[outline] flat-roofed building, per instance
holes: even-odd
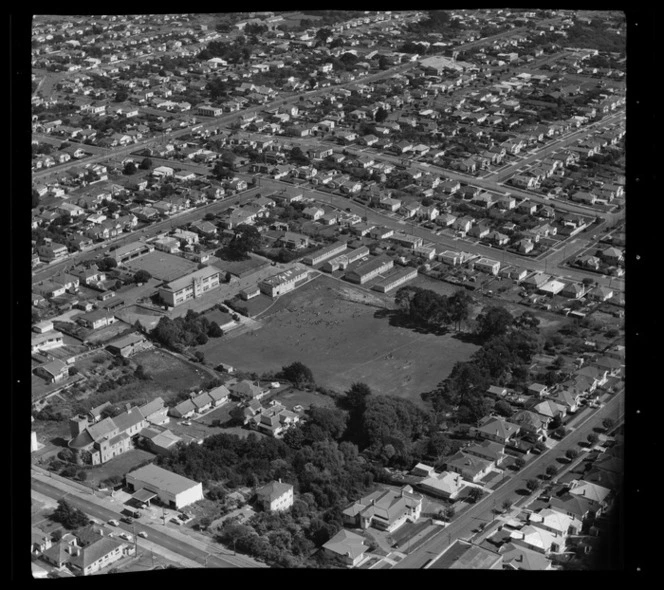
[[[403,268],[388,276],[373,285],[374,290],[385,293],[417,277],[418,276],[418,272],[417,268]]]
[[[500,263],[501,262],[486,258],[481,258],[474,262],[474,268],[483,272],[486,272],[494,275],[498,274],[500,267]]]
[[[297,283],[302,282],[308,278],[308,270],[299,268],[293,268],[263,280],[258,285],[261,292],[271,297],[276,297],[293,290],[297,285]]]
[[[439,260],[444,263],[453,266],[460,265],[463,261],[463,257],[461,253],[447,250],[439,253],[438,256]]]
[[[555,295],[561,292],[566,286],[564,282],[554,279],[552,279],[537,289],[541,293],[551,295]]]
[[[326,261],[321,267],[321,270],[328,272],[333,272],[339,269],[345,270],[349,264],[371,254],[367,246],[362,246],[360,247]]]
[[[194,481],[152,464],[140,468],[126,475],[126,485],[135,492],[140,492],[144,490],[156,496],[162,504],[176,509],[180,509],[190,504],[203,499],[202,483]],[[147,497],[144,493],[142,497]]]
[[[149,244],[137,241],[119,247],[110,254],[117,262],[118,264],[122,264],[132,260],[134,260],[144,255],[154,251],[155,248],[153,244]]]
[[[392,259],[383,255],[369,260],[361,264],[354,269],[349,271],[345,275],[346,280],[354,283],[363,284],[377,276],[389,270],[393,267],[394,263]]]
[[[347,243],[340,241],[315,252],[303,258],[304,263],[312,266],[324,261],[345,251],[347,248]]]
[[[421,237],[408,234],[400,233],[394,233],[390,238],[390,240],[395,242],[400,245],[414,249],[423,245],[423,240]]]
[[[220,283],[220,270],[207,266],[168,283],[159,288],[159,294],[164,302],[168,305],[172,307],[179,305],[188,300],[197,298],[214,289],[219,287]]]

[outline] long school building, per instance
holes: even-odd
[[[305,281],[308,277],[308,269],[293,268],[286,271],[279,273],[260,282],[258,286],[261,292],[271,297],[276,297],[293,290],[297,285],[297,283]]]
[[[212,267],[207,267],[195,271],[171,282],[167,283],[159,288],[159,294],[165,303],[172,307],[179,305],[188,300],[197,298],[211,290],[219,287],[220,283],[220,271]]]
[[[361,258],[370,254],[368,247],[362,245],[361,247],[335,257],[327,261],[321,266],[321,270],[328,272],[333,272],[339,269],[345,270],[349,264],[358,260]]]
[[[335,242],[335,243],[311,254],[301,259],[304,263],[312,266],[324,261],[329,258],[343,252],[347,249],[347,244],[344,242]]]
[[[354,269],[346,273],[345,277],[348,281],[359,284],[363,284],[384,272],[389,270],[393,267],[394,263],[392,259],[386,256],[378,256],[358,266]]]
[[[404,284],[418,276],[418,272],[417,268],[404,268],[389,276],[381,280],[374,285],[373,285],[372,289],[384,293]]]

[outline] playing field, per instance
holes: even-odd
[[[135,272],[139,270],[146,270],[154,277],[160,280],[167,281],[172,281],[187,274],[196,270],[198,265],[195,263],[182,257],[156,250],[129,262],[125,263],[126,267]]]
[[[365,382],[377,393],[406,397],[419,402],[419,394],[432,388],[449,374],[455,362],[467,359],[478,347],[455,339],[453,334],[440,336],[420,333],[408,328],[390,326],[388,317],[375,317],[376,312],[391,304],[392,297],[371,293],[326,276],[322,276],[294,292],[284,296],[261,318],[262,328],[248,333],[211,340],[201,348],[209,365],[224,362],[242,370],[260,373],[279,370],[283,366],[299,360],[311,369],[318,384],[339,391],[346,390],[353,382]]]

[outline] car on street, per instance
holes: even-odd
[[[119,521],[114,519],[112,519],[108,521],[108,524],[114,526],[119,526]]]
[[[137,535],[143,538],[147,538],[148,536],[146,532],[145,531],[141,531],[137,533]]]
[[[126,516],[124,517],[122,517],[121,520],[124,523],[129,524],[133,524],[134,520],[132,517]]]
[[[119,536],[124,539],[131,542],[132,540],[133,542],[133,537],[129,534],[125,532],[124,532],[119,535]]]

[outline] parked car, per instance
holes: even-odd
[[[112,519],[108,521],[108,524],[114,526],[119,526],[119,521],[114,519]]]
[[[148,536],[146,532],[145,531],[141,531],[137,533],[138,535],[139,536],[143,538],[147,538]]]
[[[120,534],[120,537],[128,541],[133,541],[133,537],[129,534],[125,532],[124,532]]]

